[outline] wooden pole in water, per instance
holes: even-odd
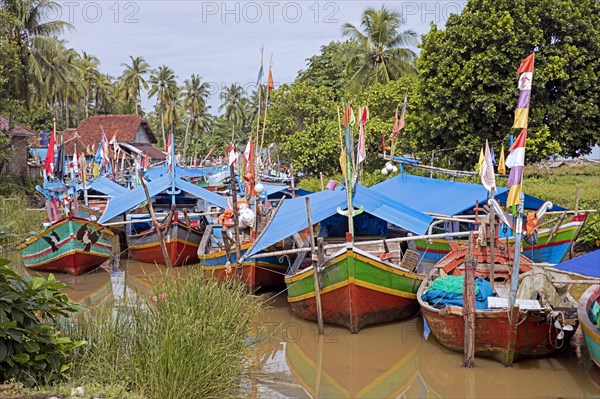
[[[306,207],[308,223],[308,227],[310,238],[312,260],[313,274],[315,295],[316,300],[317,314],[318,329],[319,335],[324,335],[321,298],[320,294],[320,290],[318,282],[318,270],[317,272],[318,264],[318,257],[315,245],[315,240],[312,219],[312,215],[310,205],[310,198],[306,197]]]
[[[148,205],[149,212],[156,231],[163,256],[167,267],[171,267],[170,260],[164,239],[163,233],[160,228],[160,225],[156,218],[152,204],[151,198],[141,170],[140,169],[139,174],[140,180],[145,193]]]
[[[474,367],[475,346],[475,287],[474,283],[475,261],[472,255],[473,236],[470,234],[469,238],[465,260],[465,273],[463,290],[464,306],[464,318],[465,322],[464,331],[464,367],[470,368]]]
[[[237,184],[235,178],[235,168],[233,162],[230,166],[230,182],[232,198],[232,202],[234,218],[235,245],[236,259],[236,263],[240,258],[240,242],[239,221],[239,217],[237,203]],[[237,263],[236,270],[238,278],[241,282],[243,273],[243,268],[241,263]]]

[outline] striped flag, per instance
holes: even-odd
[[[525,156],[526,136],[527,130],[525,127],[521,132],[516,140],[509,149],[510,153],[506,159],[506,166],[510,168],[510,173],[507,184],[510,188],[510,191],[507,200],[506,206],[518,205],[520,199],[521,187],[524,166]]]
[[[44,164],[44,171],[45,169],[47,175],[50,176],[54,176],[53,169],[54,160],[55,156],[55,131],[53,127],[49,143]]]
[[[517,71],[517,75],[521,74],[518,83],[518,87],[520,90],[520,94],[514,120],[513,128],[527,128],[532,83],[534,64],[534,52],[523,61],[522,61]]]

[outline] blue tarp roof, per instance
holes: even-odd
[[[99,221],[100,223],[104,223],[138,206],[146,200],[146,198],[143,187],[138,187],[110,200],[106,209]],[[226,198],[183,180],[175,176],[175,184],[176,188],[223,208],[227,208],[227,202]],[[164,175],[148,183],[147,187],[151,198],[171,187],[171,175]]]
[[[335,191],[326,190],[310,194],[304,197],[285,200],[280,207],[278,211],[274,216],[272,221],[248,254],[249,257],[290,236],[308,227],[305,198],[310,198],[310,203],[313,223],[315,224],[337,213],[338,208],[347,209],[346,192],[340,189]],[[353,198],[353,204],[356,208],[363,206],[365,212],[417,234],[424,234],[432,221],[431,217],[397,202],[392,199],[363,186],[357,185],[355,194]]]
[[[282,184],[278,184],[262,183],[265,189],[264,193],[265,192],[268,197],[275,197],[280,198],[285,195],[292,196],[292,188],[290,185]],[[297,196],[303,196],[311,193],[311,191],[295,188],[294,191]]]
[[[117,195],[122,194],[128,191],[125,187],[121,186],[113,181],[102,176],[99,176],[92,181],[88,183],[88,187],[94,190],[104,194],[108,196],[112,196],[113,197]]]
[[[600,278],[600,250],[597,250],[586,254],[564,262],[555,265],[555,269],[556,268],[563,271],[572,272],[580,274],[591,277]]]
[[[194,177],[209,176],[218,172],[222,169],[220,168],[211,167],[209,168],[183,168],[176,165],[175,172],[178,177]],[[169,173],[166,165],[163,165],[152,168],[148,169],[145,173],[149,180],[154,180]]]
[[[374,191],[386,195],[403,204],[422,212],[444,215],[457,215],[473,209],[477,200],[482,204],[487,200],[488,192],[482,185],[417,176],[403,173],[371,187]],[[525,194],[525,209],[537,209],[543,204],[542,200]],[[509,189],[497,186],[495,198],[505,204]],[[564,208],[554,205],[552,210],[564,210]]]

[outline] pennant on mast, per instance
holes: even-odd
[[[514,120],[513,128],[527,128],[532,83],[534,63],[534,52],[523,61],[522,61],[517,71],[517,75],[521,74],[518,83],[518,87],[520,90],[520,94]]]
[[[481,180],[484,187],[489,191],[495,190],[496,186],[494,170],[493,161],[488,141],[486,139],[484,158],[483,164],[481,170]]]

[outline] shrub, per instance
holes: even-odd
[[[84,342],[75,342],[63,335],[54,327],[58,317],[65,316],[77,309],[62,291],[66,286],[51,275],[46,279],[38,276],[27,282],[5,265],[9,262],[4,261],[0,268],[0,382],[15,379],[27,386],[52,383],[66,377],[71,364],[71,353],[75,348],[84,344]]]
[[[600,213],[596,212],[589,215],[579,236],[577,242],[585,244],[591,247],[600,247]]]

